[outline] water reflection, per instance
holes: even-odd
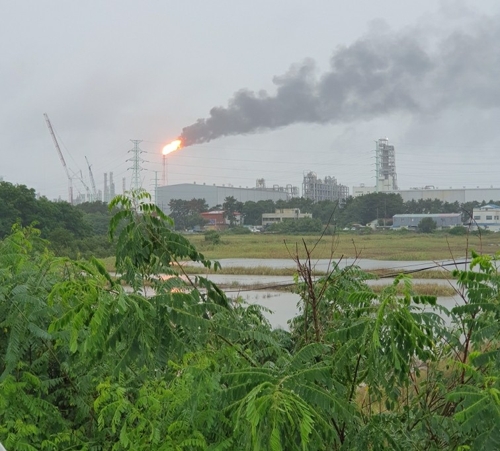
[[[297,306],[300,300],[300,296],[294,293],[252,290],[250,291],[241,291],[239,294],[232,291],[228,294],[231,298],[240,297],[246,302],[250,304],[257,304],[265,307],[271,310],[271,313],[264,313],[274,328],[280,328],[288,330],[288,321],[299,313]],[[449,310],[458,305],[464,304],[462,300],[458,295],[453,297],[437,297],[437,303]],[[444,317],[445,322],[449,324],[449,317]]]
[[[224,290],[228,296],[234,298],[239,296],[248,303],[261,305],[273,311],[266,315],[273,327],[278,328],[288,329],[288,321],[298,314],[299,295],[290,292],[276,291],[275,285],[293,285],[293,276],[237,275],[212,274],[203,276],[219,285],[227,287]],[[463,260],[459,262],[449,260],[433,261],[395,261],[364,259],[342,259],[339,264],[340,268],[355,265],[365,270],[385,269],[395,273],[413,271],[425,269],[468,269],[468,263]],[[279,269],[287,268],[294,269],[296,264],[290,259],[255,259],[234,258],[218,260],[223,268],[234,267],[252,268],[257,267],[267,267]],[[449,310],[457,305],[463,304],[463,300],[457,295],[450,297],[438,297],[438,303]],[[442,279],[413,279],[414,284],[429,283],[456,287],[456,282]],[[319,259],[313,262],[316,270],[321,271],[327,271],[333,267],[330,259]],[[386,278],[372,281],[368,283],[386,285],[391,283],[393,279]],[[256,285],[262,286],[259,290],[254,289]],[[418,272],[413,276],[418,277]],[[450,321],[446,316],[445,321]]]
[[[245,282],[249,282],[248,285],[256,283],[265,283],[266,285],[292,283],[291,277],[273,276],[265,276],[266,281],[264,282],[262,277],[256,276],[240,276],[218,275],[221,278],[217,281],[208,276],[217,283],[231,284],[237,281],[241,286],[227,288],[224,290],[230,298],[235,298],[239,297],[249,304],[257,304],[265,307],[272,311],[269,313],[264,313],[274,328],[280,328],[288,330],[288,321],[298,314],[298,304],[301,297],[297,294],[289,292],[278,291],[269,288],[259,289],[253,289],[245,287]],[[463,304],[463,300],[458,294],[450,297],[437,297],[437,303],[450,311],[454,306]],[[443,280],[432,280],[432,283],[456,286],[455,281]],[[370,281],[373,284],[390,284],[391,280],[386,279]],[[412,281],[416,284],[421,283],[429,283],[429,280],[423,279]],[[445,322],[449,324],[449,317],[443,316]]]
[[[238,294],[233,291],[229,294],[231,298],[240,297],[246,302],[250,304],[257,304],[265,307],[271,310],[271,314],[266,312],[264,314],[270,322],[273,328],[281,328],[287,330],[289,329],[287,322],[298,314],[298,310],[297,305],[300,299],[299,295],[295,294],[296,293],[269,291],[242,291]]]

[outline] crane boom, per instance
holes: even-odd
[[[73,204],[73,190],[72,177],[71,177],[63,155],[56,137],[52,126],[47,114],[44,112],[44,116],[55,146],[62,164],[68,179],[68,200],[70,204]]]
[[[90,190],[88,186],[85,182],[83,178],[83,174],[81,170],[80,171],[80,175],[78,178],[84,187],[86,191],[86,200],[90,202],[92,201],[92,198]]]
[[[93,201],[96,201],[97,199],[97,193],[96,186],[91,166],[86,156],[85,157],[86,161],[88,166],[90,179],[93,192]]]

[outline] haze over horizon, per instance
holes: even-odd
[[[153,3],[89,1],[85,5],[53,1],[44,4],[31,0],[6,5],[2,32],[4,63],[0,76],[3,102],[1,128],[3,138],[1,175],[5,181],[28,185],[49,198],[66,198],[67,180],[42,115],[47,113],[58,136],[68,167],[88,180],[87,155],[97,184],[102,190],[104,172],[113,172],[118,193],[124,176],[130,186],[132,139],[143,139],[143,187],[151,190],[156,176],[161,180],[161,148],[181,134],[192,145],[168,155],[168,183],[211,183],[253,187],[258,177],[270,184],[301,186],[303,172],[312,170],[321,178],[332,176],[346,186],[374,184],[374,140],[386,136],[395,147],[399,188],[430,185],[442,187],[498,187],[500,136],[500,53],[495,49],[500,37],[500,5],[493,1],[424,1],[413,5],[390,0],[336,4],[320,0],[305,8],[302,2],[217,2],[217,8],[199,0],[180,5],[171,1]]]

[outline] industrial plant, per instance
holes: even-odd
[[[500,188],[458,188],[440,189],[431,185],[421,188],[399,189],[396,167],[396,150],[394,145],[390,144],[388,137],[375,140],[375,186],[362,184],[353,187],[351,194],[348,187],[338,182],[336,177],[332,175],[319,176],[313,171],[304,171],[301,192],[298,187],[292,184],[267,186],[264,178],[257,179],[254,187],[236,187],[230,184],[214,185],[194,183],[168,184],[166,176],[166,155],[180,148],[181,141],[177,140],[164,148],[162,159],[163,169],[162,185],[160,186],[156,177],[153,189],[154,201],[168,214],[171,199],[190,200],[194,198],[205,199],[210,208],[223,204],[225,197],[233,197],[239,202],[269,200],[276,201],[289,199],[302,196],[315,202],[328,201],[337,201],[341,203],[350,196],[356,197],[376,192],[396,193],[401,195],[403,201],[435,199],[452,203],[456,202],[463,203],[474,201],[485,202],[500,199]],[[91,165],[86,157],[90,186],[86,183],[81,171],[75,172],[68,168],[49,117],[44,113],[45,120],[66,176],[68,185],[68,202],[72,204],[96,201],[110,202],[117,193],[112,172],[103,174],[103,189],[97,189]],[[128,189],[137,189],[142,187],[143,160],[140,156],[143,152],[140,147],[141,140],[131,140],[134,146],[129,152],[132,156],[125,161],[130,162],[131,178],[129,187],[127,187],[126,178],[122,179],[122,194]],[[83,192],[74,193],[74,181],[83,187]]]
[[[349,195],[349,191],[348,187],[338,183],[335,177],[329,176],[325,177],[323,181],[320,177],[319,179],[314,172],[308,172],[304,175],[302,187],[302,197],[313,200],[315,202],[324,201],[326,200],[343,202]]]
[[[500,199],[500,188],[458,188],[440,189],[431,185],[419,188],[419,187],[407,189],[398,189],[396,166],[396,154],[395,147],[389,144],[388,138],[381,138],[375,142],[376,173],[375,176],[376,186],[367,186],[363,184],[353,187],[352,196],[355,197],[375,192],[389,192],[401,195],[404,202],[414,200],[437,199],[446,202],[452,203],[454,202],[463,203],[475,201],[482,202],[487,202],[494,199]]]
[[[338,182],[336,177],[328,175],[321,178],[315,172],[307,171],[303,174],[302,190],[300,194],[298,187],[289,184],[284,187],[277,185],[267,188],[264,179],[258,179],[254,188],[235,187],[228,185],[183,184],[162,186],[156,188],[158,205],[168,212],[168,202],[172,199],[179,199],[188,200],[194,198],[205,198],[210,207],[222,204],[225,197],[232,196],[242,202],[248,201],[288,199],[300,196],[318,202],[327,200],[341,202],[351,195],[355,197],[376,192],[383,192],[400,194],[404,201],[424,199],[436,199],[452,203],[456,202],[463,203],[472,201],[487,202],[494,199],[500,199],[500,188],[461,188],[439,189],[433,186],[428,186],[421,188],[399,189],[396,166],[396,150],[394,145],[390,144],[388,138],[384,137],[375,141],[375,176],[376,184],[372,186],[362,185],[354,186],[351,194],[348,187]]]

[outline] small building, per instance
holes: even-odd
[[[201,212],[201,216],[208,222],[204,229],[211,230],[224,230],[229,227],[230,222],[225,216],[224,210],[216,210],[214,211]],[[235,213],[235,225],[241,225],[241,213]]]
[[[462,225],[461,213],[446,213],[444,214],[397,214],[393,216],[393,229],[403,228],[416,229],[423,218],[432,218],[435,222],[438,228],[448,228]]]
[[[308,213],[300,213],[300,209],[296,208],[292,208],[288,209],[276,209],[274,213],[266,213],[262,214],[262,226],[265,226],[289,220],[295,220],[303,218],[312,218],[312,214]]]
[[[483,228],[484,229],[496,232],[500,232],[500,206],[493,204],[488,204],[481,207],[475,208],[473,210],[473,219],[471,222],[471,229]]]

